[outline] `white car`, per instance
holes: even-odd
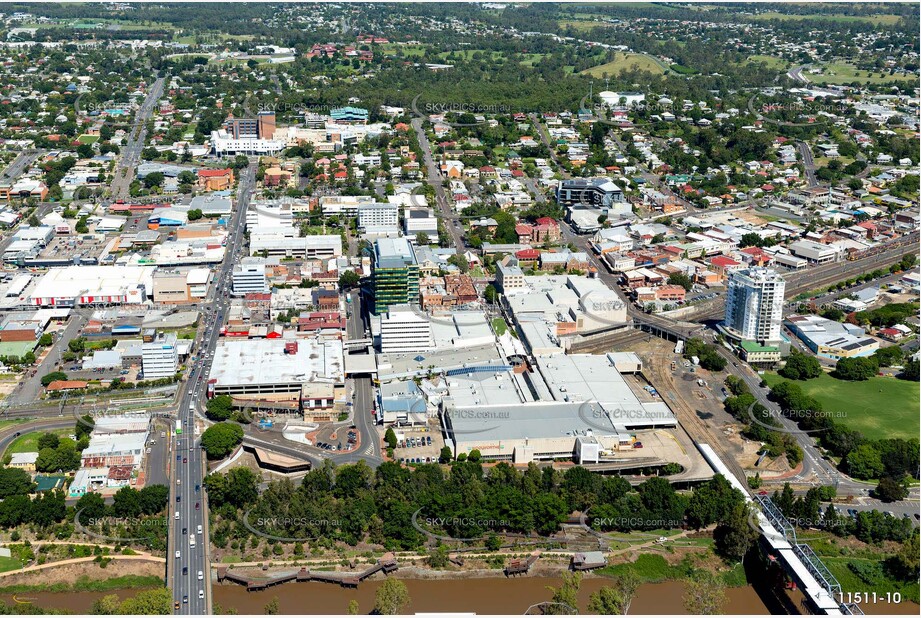
[[[204,592],[203,590],[199,590],[198,597],[200,599],[204,599]]]
[[[175,513],[175,517],[174,517],[177,521],[180,517],[179,513],[177,510]]]
[[[181,552],[180,550],[176,550],[175,554],[175,558],[178,559],[181,557]]]
[[[202,534],[202,525],[199,524],[197,527],[197,532],[198,534]]]
[[[198,574],[198,579],[199,581],[203,580],[203,571],[199,570],[197,576]]]

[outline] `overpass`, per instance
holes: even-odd
[[[696,443],[698,450],[716,472],[723,475],[732,486],[742,492],[747,504],[758,506],[758,510],[750,520],[753,528],[757,528],[772,557],[776,558],[790,578],[795,581],[815,613],[826,615],[864,615],[858,604],[843,602],[841,585],[808,545],[797,541],[794,528],[767,496],[758,496],[756,501],[752,500],[748,489],[728,468],[708,444]]]

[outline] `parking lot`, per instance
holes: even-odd
[[[394,429],[397,435],[397,447],[394,453],[395,459],[401,463],[428,463],[437,462],[444,442],[439,432],[429,427],[407,428],[395,428]]]

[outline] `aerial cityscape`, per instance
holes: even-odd
[[[919,614],[921,244],[921,8],[917,3],[753,2],[111,3],[0,3],[0,613],[102,615],[462,615]]]

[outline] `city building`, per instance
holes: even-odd
[[[369,117],[369,113],[367,109],[349,106],[333,109],[330,112],[331,119],[337,124],[347,124],[351,125],[358,124],[367,124]]]
[[[152,340],[143,344],[142,351],[142,364],[145,380],[151,380],[171,377],[176,374],[179,363],[178,356],[177,337],[175,333],[161,333]]]
[[[423,207],[411,207],[406,209],[404,221],[404,234],[411,242],[415,243],[417,235],[421,233],[426,234],[430,244],[438,241],[438,222],[431,208]]]
[[[255,339],[251,340],[221,339],[216,348],[209,378],[215,395],[272,395],[301,397],[305,386],[313,384],[340,386],[344,384],[344,366],[343,345],[340,339],[301,338],[297,339]]]
[[[419,290],[419,268],[413,246],[404,238],[382,238],[375,241],[372,271],[372,288],[374,299],[374,314],[382,314],[390,305],[411,303],[418,304]]]
[[[785,280],[775,271],[764,268],[749,268],[731,273],[728,280],[725,313],[723,327],[732,339],[754,341],[764,344],[774,344],[782,341],[781,332],[782,313],[784,302]]]
[[[407,305],[391,305],[381,317],[380,332],[380,351],[385,354],[394,354],[424,352],[432,349],[434,344],[430,320]]]
[[[266,293],[269,291],[268,282],[266,275],[266,265],[264,260],[257,258],[243,258],[239,264],[235,264],[231,274],[232,294],[235,296],[242,296],[251,293]]]
[[[399,234],[399,208],[396,204],[386,203],[373,203],[359,205],[357,210],[359,231],[366,235],[375,236],[384,236],[391,235],[395,236]]]
[[[577,178],[560,181],[557,190],[557,199],[560,205],[569,208],[573,207],[584,208],[598,208],[603,209],[611,207],[615,203],[623,201],[623,189],[608,178]]]

